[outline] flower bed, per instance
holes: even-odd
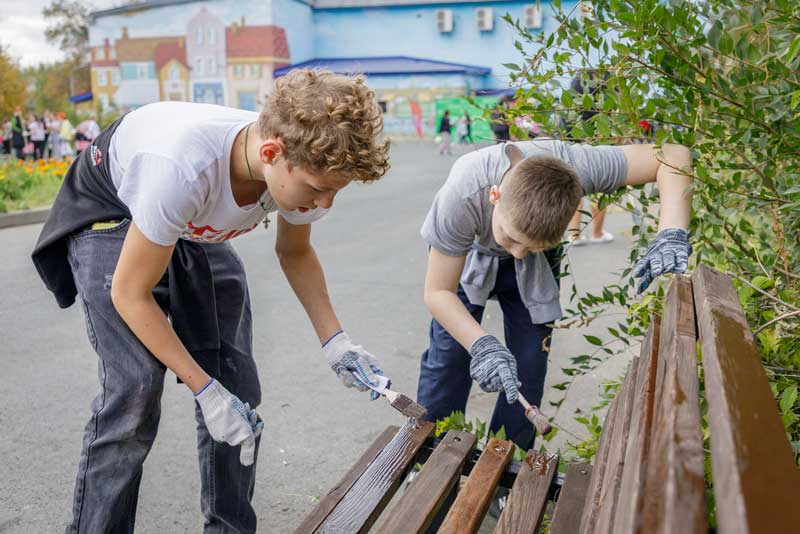
[[[51,205],[54,200],[71,162],[71,159],[56,160],[55,159],[33,161],[29,160],[24,161],[12,160],[0,163],[0,213],[22,210]]]

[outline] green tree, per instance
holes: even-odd
[[[23,105],[25,97],[25,86],[19,66],[16,63],[0,45],[0,80],[3,80],[0,84],[0,118],[4,120],[13,114],[15,107]]]
[[[655,126],[655,144],[680,143],[690,147],[694,156],[692,240],[695,248],[693,262],[704,262],[733,276],[749,322],[754,332],[790,440],[800,463],[800,404],[797,393],[800,380],[800,121],[800,3],[793,0],[597,0],[592,14],[581,1],[564,11],[559,0],[552,1],[558,29],[549,34],[535,34],[507,16],[520,35],[514,46],[524,55],[524,62],[507,65],[518,88],[519,105],[508,116],[529,115],[555,136],[599,144],[642,140],[642,119]],[[586,335],[592,352],[574,357],[566,374],[576,375],[594,367],[602,359],[630,347],[646,329],[649,316],[662,302],[664,281],[643,298],[634,296],[630,267],[623,272],[618,283],[605,287],[600,294],[578,294],[573,285],[571,306],[561,327],[583,326],[613,305],[627,307],[630,315],[608,331],[608,340]],[[633,229],[642,247],[655,231],[654,200],[641,191],[635,191],[644,213],[642,223]],[[576,76],[586,81],[604,79],[596,93],[576,94],[568,84]],[[601,199],[633,209],[621,193]],[[599,111],[588,121],[579,120],[581,111]],[[631,252],[631,265],[639,252]]]
[[[67,60],[51,64],[43,64],[26,68],[23,72],[27,85],[34,89],[28,96],[27,106],[41,114],[44,110],[63,111],[69,108],[70,78],[75,65],[73,61]]]
[[[88,29],[93,8],[88,2],[77,0],[54,0],[42,10],[42,16],[49,22],[45,32],[45,37],[48,43],[58,46],[72,60],[80,60],[87,50],[89,34]]]

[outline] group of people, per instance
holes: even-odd
[[[157,435],[166,369],[171,369],[194,396],[201,483],[200,499],[206,532],[256,533],[257,514],[251,505],[261,433],[270,431],[269,407],[261,408],[261,387],[252,345],[253,322],[244,266],[229,240],[258,228],[276,231],[274,248],[285,277],[304,308],[320,345],[319,359],[346,386],[376,396],[391,382],[387,375],[398,363],[379,359],[347,335],[330,302],[324,272],[311,241],[312,224],[328,213],[338,193],[352,182],[376,182],[389,170],[389,142],[382,139],[382,112],[363,77],[345,77],[326,71],[297,69],[278,79],[261,113],[197,103],[161,102],[139,107],[107,127],[71,165],[32,255],[39,274],[62,308],[81,298],[90,343],[99,357],[99,390],[83,440],[68,533],[132,532],[143,463]],[[540,138],[495,144],[463,155],[453,165],[421,226],[421,242],[429,251],[422,298],[432,315],[428,347],[421,356],[417,398],[433,421],[465,408],[473,382],[498,396],[489,430],[504,430],[523,450],[533,447],[535,434],[517,400],[520,394],[535,405],[542,400],[554,320],[561,318],[559,287],[560,241],[583,195],[657,181],[661,191],[660,230],[634,269],[642,292],[658,274],[686,271],[692,248],[689,241],[691,154],[683,145],[664,145],[661,153],[652,145],[594,146]],[[490,298],[498,299],[506,326],[503,343],[480,326],[485,304]]]
[[[4,154],[23,160],[29,157],[35,160],[54,158],[60,159],[78,154],[100,134],[100,128],[93,113],[75,127],[63,111],[54,113],[46,109],[41,116],[30,112],[25,120],[21,107],[17,107],[12,117],[4,122],[0,135]]]
[[[445,110],[438,127],[437,134],[439,137],[439,151],[440,155],[452,155],[451,146],[452,126],[452,121],[449,110]],[[472,136],[472,120],[466,110],[458,121],[456,125],[456,134],[459,140],[459,144],[474,143]]]

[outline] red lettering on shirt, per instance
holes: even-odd
[[[250,227],[242,229],[225,229],[219,230],[207,225],[197,227],[189,220],[186,228],[183,233],[182,237],[191,239],[196,241],[209,242],[222,242],[233,238],[253,230],[258,224],[257,222]]]

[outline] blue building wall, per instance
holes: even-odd
[[[442,3],[433,5],[335,9],[317,9],[313,10],[314,30],[314,56],[319,58],[403,55],[490,67],[493,73],[484,79],[485,87],[472,87],[480,89],[507,88],[509,83],[508,70],[502,63],[518,63],[523,59],[513,43],[517,37],[516,30],[500,18],[508,12],[515,19],[524,20],[524,6],[536,3],[532,0],[527,2],[519,1],[467,4]],[[494,8],[494,29],[489,32],[478,31],[475,10],[482,7]],[[454,24],[452,33],[439,33],[436,23],[437,9],[452,9]],[[543,28],[534,32],[552,32],[556,27],[551,2],[542,2]],[[566,0],[561,6],[567,13],[576,2]]]
[[[315,58],[314,42],[312,30],[313,24],[312,8],[307,4],[298,0],[272,0],[272,24],[283,27],[286,31],[292,63],[298,63]]]

